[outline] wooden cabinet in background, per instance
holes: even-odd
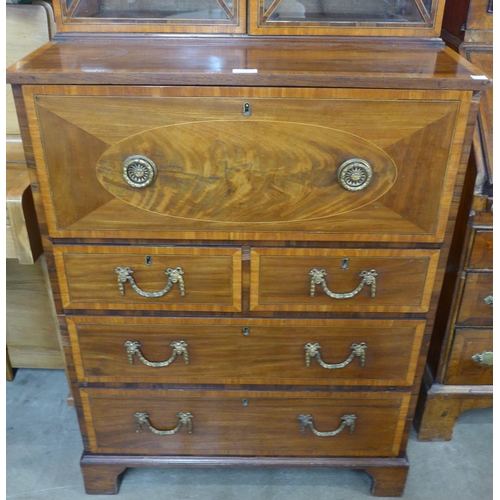
[[[451,440],[456,419],[466,410],[492,405],[493,339],[493,237],[493,88],[484,93],[481,99],[468,172],[446,274],[422,389],[417,408],[415,423],[421,440]],[[447,4],[443,22],[443,39],[455,50],[483,71],[489,77],[493,77],[493,0],[461,0]]]

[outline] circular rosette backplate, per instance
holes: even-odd
[[[157,168],[154,162],[145,156],[139,155],[133,155],[126,158],[123,163],[122,170],[123,177],[128,184],[136,188],[143,188],[153,184],[157,176]]]
[[[358,191],[367,187],[372,179],[373,171],[371,165],[366,161],[358,158],[354,158],[343,163],[339,168],[337,176],[339,182],[344,189],[351,191]]]

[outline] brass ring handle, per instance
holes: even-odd
[[[167,283],[163,290],[156,292],[146,292],[139,288],[132,276],[133,270],[129,267],[116,267],[115,271],[117,275],[118,283],[118,287],[121,295],[125,295],[124,285],[128,280],[135,292],[144,297],[153,298],[161,297],[170,291],[174,284],[178,282],[180,290],[180,295],[185,297],[185,287],[183,277],[184,272],[181,267],[173,268],[169,268],[165,270],[165,273],[168,277]]]
[[[306,428],[309,427],[314,434],[320,437],[330,437],[334,436],[338,434],[344,430],[344,428],[349,427],[349,434],[353,434],[355,425],[356,415],[354,414],[346,414],[341,416],[340,418],[342,422],[340,426],[336,430],[328,432],[324,432],[318,431],[314,428],[313,419],[312,415],[308,414],[304,414],[297,416],[300,423],[300,429],[303,435],[306,433]]]
[[[366,188],[369,184],[373,175],[373,171],[371,165],[365,160],[358,158],[353,158],[343,163],[339,168],[337,174],[337,180],[343,188],[349,191],[358,191]]]
[[[323,361],[320,354],[321,345],[318,343],[308,343],[304,345],[305,353],[305,358],[306,366],[310,367],[311,358],[316,358],[321,367],[328,369],[340,369],[345,367],[352,362],[355,357],[359,357],[360,358],[359,362],[360,366],[365,366],[366,353],[367,346],[365,342],[360,343],[352,343],[350,347],[352,352],[346,360],[340,363],[334,364],[328,364]]]
[[[370,286],[370,296],[373,298],[376,294],[376,277],[379,274],[373,269],[369,271],[363,271],[358,275],[362,278],[358,287],[351,292],[345,293],[335,293],[329,290],[329,289],[323,276],[327,276],[325,269],[317,270],[319,269],[313,269],[308,273],[311,277],[310,286],[310,296],[314,298],[316,285],[321,285],[325,293],[330,297],[336,299],[348,299],[353,297],[359,293],[363,288],[366,285]]]
[[[180,430],[185,424],[188,428],[188,433],[192,434],[193,430],[193,426],[192,421],[193,415],[188,412],[181,412],[177,414],[179,421],[176,427],[170,430],[159,430],[153,427],[149,421],[149,414],[144,412],[136,412],[134,416],[136,420],[136,433],[142,433],[142,427],[145,423],[149,429],[153,433],[159,435],[172,435],[180,431]]]
[[[127,353],[129,363],[134,365],[134,355],[136,354],[142,363],[150,367],[156,368],[169,366],[177,357],[179,355],[183,355],[185,364],[189,364],[189,356],[187,348],[188,344],[184,341],[174,341],[169,345],[174,348],[171,356],[168,360],[160,362],[151,362],[144,357],[140,350],[141,344],[137,341],[131,341],[129,340],[124,343]]]
[[[492,366],[493,366],[493,352],[491,351],[484,351],[482,354],[478,353],[472,356],[471,359],[475,362],[481,365]]]
[[[488,296],[484,298],[484,303],[488,305],[493,305],[493,295],[488,295]]]
[[[132,155],[125,159],[122,165],[122,174],[125,181],[131,186],[135,188],[143,188],[149,186],[154,183],[157,177],[157,168],[154,162],[146,156],[140,155]]]

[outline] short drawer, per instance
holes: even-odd
[[[81,389],[84,414],[89,435],[90,451],[98,453],[179,454],[223,455],[227,454],[250,455],[334,456],[394,456],[398,454],[406,418],[410,394],[392,393],[355,393],[238,391]],[[317,436],[312,429],[320,433],[339,431],[335,436]],[[153,431],[176,431],[166,435],[159,435]]]
[[[457,325],[462,326],[493,326],[493,273],[468,273],[466,279],[457,320]]]
[[[493,383],[493,367],[492,363],[493,343],[493,331],[490,329],[476,329],[460,328],[455,330],[455,334],[447,372],[445,381],[447,384],[472,385],[476,384],[483,385],[489,385]]]
[[[475,230],[472,249],[469,259],[468,266],[471,269],[493,269],[493,231]]]
[[[241,311],[241,250],[236,248],[147,247],[93,246],[55,246],[54,251],[64,309],[130,309],[153,310],[217,311]]]
[[[333,385],[412,385],[425,324],[423,320],[284,320],[262,319],[126,318],[67,317],[69,333],[75,355],[75,366],[79,380],[89,382],[139,382],[253,384]]]
[[[251,309],[258,311],[343,311],[376,312],[426,312],[428,309],[440,251],[434,250],[331,249],[302,249],[254,248],[251,253]]]

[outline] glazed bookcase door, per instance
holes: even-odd
[[[185,33],[242,33],[246,32],[245,14],[246,6],[242,0],[129,0],[125,2],[121,0],[62,0],[54,4],[59,31],[95,32],[162,32]]]
[[[250,34],[302,35],[395,36],[439,36],[440,22],[444,2],[439,0],[300,0],[250,0]]]

